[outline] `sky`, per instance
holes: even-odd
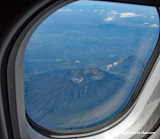
[[[106,15],[106,16],[103,20],[107,23],[114,21],[119,21],[119,19],[123,19],[126,20],[130,18],[135,19],[135,17],[138,22],[137,18],[143,18],[144,20],[148,20],[148,22],[144,21],[142,24],[149,27],[157,28],[159,27],[159,23],[158,14],[155,7],[138,5],[130,4],[126,4],[111,2],[93,1],[84,0],[80,0],[72,3],[58,10],[58,12],[71,12],[80,10],[78,11],[81,12],[86,12],[90,10],[92,10],[95,14]],[[91,8],[85,8],[89,6]]]

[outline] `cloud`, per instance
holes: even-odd
[[[106,12],[104,10],[100,10],[100,14],[102,14]]]
[[[107,70],[111,70],[109,69],[112,68],[112,64],[108,64],[110,65],[107,65]]]
[[[108,17],[104,19],[104,21],[109,22],[110,21],[114,21],[116,17],[116,14],[119,14],[114,10],[112,10],[108,13],[107,14]]]
[[[78,11],[82,12],[85,10],[81,9]]]
[[[92,79],[97,80],[101,80],[103,78],[100,76],[92,76]]]
[[[104,21],[109,22],[110,21],[114,21],[115,20],[115,16],[111,16],[113,17],[108,17],[104,19]]]
[[[111,10],[110,13],[111,14],[118,14],[115,10]]]
[[[78,60],[74,60],[76,61],[74,62],[79,64],[81,62]]]
[[[117,15],[118,14],[117,11],[113,10],[112,10],[108,13],[106,14],[109,16]]]
[[[68,12],[73,10],[70,9],[60,9],[57,11],[62,12]]]
[[[117,55],[111,54],[113,55],[109,55],[108,57],[115,57]]]
[[[146,25],[150,24],[148,22],[144,22],[145,26]]]
[[[56,59],[56,62],[62,62],[64,60],[60,59]]]
[[[107,65],[107,70],[111,70],[109,69],[111,68],[118,65],[120,62],[116,61],[118,62],[114,62],[111,64]]]
[[[152,24],[151,27],[156,27],[154,28],[160,27],[156,24]]]
[[[62,9],[58,9],[60,10],[56,10],[60,12],[64,10]]]
[[[132,17],[141,16],[135,13],[132,13],[128,12],[126,13],[119,13],[121,18]]]
[[[146,15],[142,14],[138,14],[129,12],[123,13],[118,13],[117,11],[113,10],[111,10],[108,14],[107,12],[108,17],[104,19],[104,21],[109,22],[110,21],[114,21],[115,19],[115,17],[116,19],[118,15],[120,18],[124,18],[135,17],[140,16],[144,17]]]
[[[114,66],[118,65],[118,62],[114,62],[113,65]]]
[[[73,11],[70,9],[65,9],[67,10],[63,10],[66,11]]]
[[[151,18],[154,18],[154,16],[151,16]]]

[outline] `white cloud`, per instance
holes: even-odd
[[[144,22],[145,26],[146,25],[150,24],[148,22]]]
[[[81,9],[78,11],[82,12],[85,10]]]
[[[110,65],[107,65],[107,70],[111,70],[110,69],[112,66],[112,64],[108,64]]]
[[[92,76],[92,79],[97,80],[101,80],[103,78],[100,76]]]
[[[60,12],[64,10],[62,9],[58,9],[60,10],[56,10]]]
[[[80,63],[80,61],[79,60],[75,60],[75,63]]]
[[[160,27],[156,24],[152,24],[151,27]]]
[[[122,18],[131,17],[141,16],[135,13],[132,13],[128,12],[126,13],[120,13],[120,17]]]
[[[109,55],[108,57],[115,57],[117,55],[111,54],[113,55]]]
[[[114,62],[113,65],[114,66],[118,65],[118,62]]]
[[[120,63],[118,62],[114,62],[111,64],[107,65],[107,70],[111,70],[109,69],[111,68],[118,65]]]
[[[60,59],[56,59],[56,62],[62,62],[64,60]]]
[[[118,14],[115,10],[111,10],[110,13],[111,14]]]
[[[108,16],[112,16],[118,14],[115,10],[112,10],[108,13],[107,14]]]
[[[100,10],[100,14],[102,14],[106,12],[104,10]]]
[[[109,22],[110,21],[114,21],[116,17],[117,12],[113,10],[108,13],[107,14],[108,17],[104,19],[104,21]]]
[[[70,9],[65,9],[67,10],[63,10],[66,11],[73,11]]]
[[[60,9],[57,11],[62,12],[68,12],[73,10],[70,9]]]
[[[104,19],[104,21],[109,22],[110,21],[114,21],[114,16],[110,17],[108,17]]]
[[[129,12],[123,13],[118,13],[117,11],[113,10],[112,10],[108,13],[107,14],[108,17],[104,19],[106,22],[112,21],[116,20],[114,19],[118,17],[117,16],[118,14],[120,18],[134,17],[140,16],[144,17],[146,15],[142,14],[138,14]]]
[[[154,18],[154,16],[151,16],[151,18]]]

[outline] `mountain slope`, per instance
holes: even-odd
[[[61,70],[53,72],[41,74],[38,74],[34,76],[26,77],[25,82],[25,90],[26,106],[26,110],[32,119],[38,123],[42,120],[47,116],[51,114],[54,116],[54,114],[59,113],[63,114],[64,111],[71,111],[75,113],[82,111],[87,111],[96,107],[100,105],[108,99],[124,85],[125,79],[121,78],[109,73],[102,71],[98,69],[83,69],[79,70]],[[64,114],[61,118],[65,118]]]

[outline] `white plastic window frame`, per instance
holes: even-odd
[[[47,17],[52,13],[61,7],[75,0],[65,1],[63,0],[51,5],[45,9],[32,20],[22,31],[15,43],[9,57],[7,69],[7,75],[8,91],[10,111],[11,115],[11,119],[12,125],[14,125],[13,129],[14,137],[19,139],[19,137],[29,139],[33,138],[43,139],[47,139],[48,137],[42,135],[32,128],[27,121],[25,113],[24,98],[24,92],[23,69],[23,60],[25,49],[29,39],[30,39],[31,35],[40,23]],[[104,139],[111,138],[109,139],[115,138],[121,136],[125,136],[124,132],[128,131],[134,124],[138,120],[136,119],[141,119],[143,111],[154,93],[153,93],[160,81],[160,55],[150,73],[148,78],[145,83],[138,98],[135,101],[135,103],[129,111],[123,116],[114,123],[114,128],[112,124],[105,128],[101,129],[91,132],[83,134],[71,135],[50,135],[50,137],[57,138],[66,138],[83,137],[95,139],[100,139],[98,138]],[[141,125],[145,124],[149,118],[153,116],[153,113],[147,113],[147,117]],[[158,104],[156,102],[152,109],[152,110],[156,110]],[[127,134],[127,138],[134,136],[131,134]],[[157,45],[160,45],[159,41]],[[132,129],[137,130],[138,128]]]

